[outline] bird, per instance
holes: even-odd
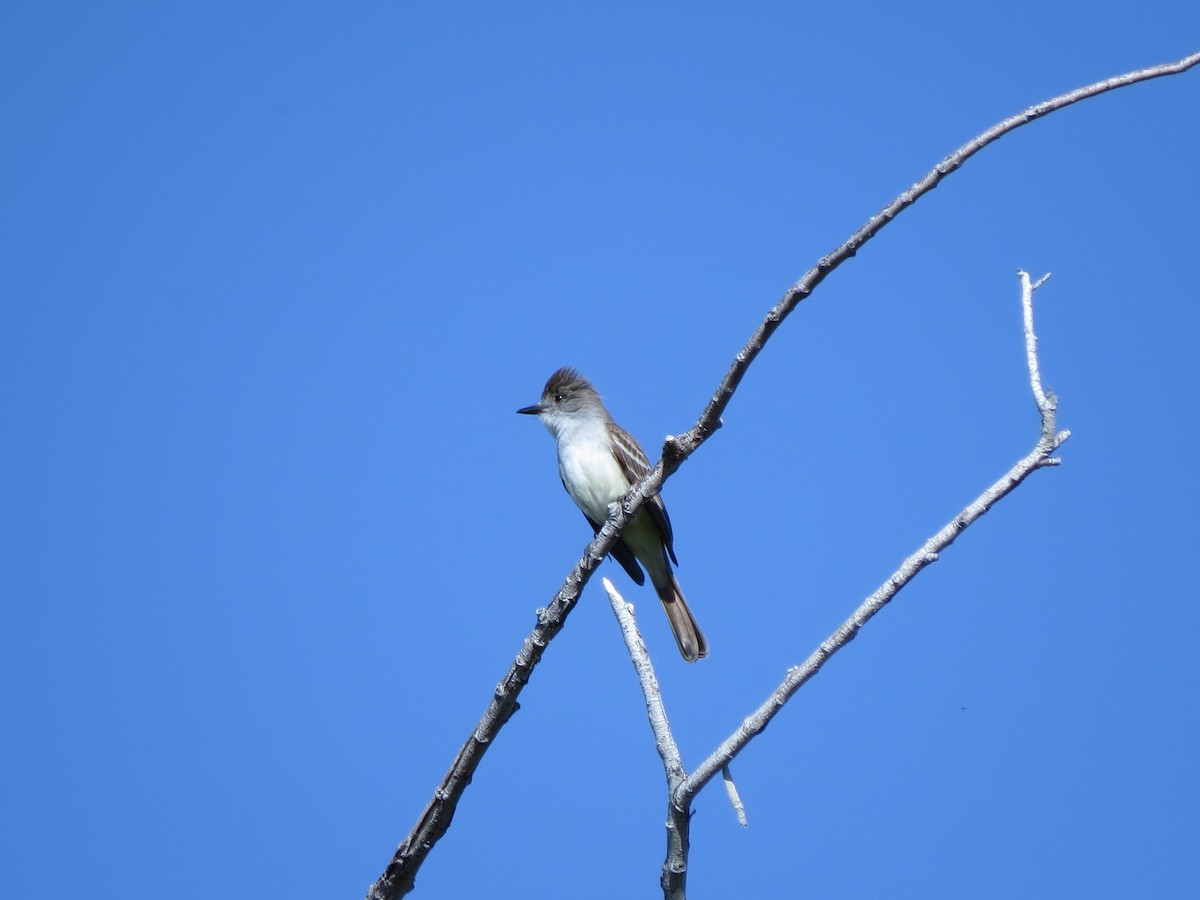
[[[608,506],[621,498],[652,469],[647,456],[636,440],[614,421],[594,386],[576,370],[567,366],[554,372],[546,382],[539,403],[516,410],[517,414],[536,415],[555,438],[560,479],[568,494],[583,513],[595,534],[608,518]],[[649,496],[630,520],[610,553],[637,585],[645,585],[643,566],[661,602],[682,657],[689,663],[707,656],[709,646],[686,601],[671,564],[679,565],[673,547],[673,530],[661,495]]]

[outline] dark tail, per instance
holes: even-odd
[[[662,604],[683,659],[690,663],[708,655],[707,642],[683,596],[673,572],[667,569],[670,584],[654,585]]]

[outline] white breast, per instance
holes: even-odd
[[[606,423],[589,421],[572,428],[562,430],[556,435],[560,476],[568,492],[577,505],[594,521],[603,522],[608,516],[608,505],[623,496],[631,486],[612,452],[608,436]]]

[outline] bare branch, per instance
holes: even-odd
[[[658,753],[662,759],[667,783],[668,810],[666,822],[668,845],[660,881],[666,900],[685,900],[687,868],[690,845],[690,813],[686,807],[676,806],[672,800],[678,786],[686,776],[678,748],[670,729],[656,676],[643,639],[637,627],[632,604],[627,603],[606,577],[603,582],[641,686]]]
[[[607,578],[601,579],[607,593],[640,684],[646,704],[648,716],[659,754],[663,761],[670,795],[675,785],[685,776],[680,754],[669,725],[659,686],[647,648],[636,623],[634,609]],[[722,770],[728,798],[741,825],[747,826],[745,810],[728,766]]]
[[[547,608],[538,611],[538,624],[526,639],[488,706],[408,837],[401,843],[380,879],[368,891],[367,900],[390,900],[412,890],[416,874],[432,847],[448,829],[458,802],[488,746],[518,707],[517,699],[549,642],[561,629],[580,592],[629,519],[646,499],[659,491],[663,482],[722,424],[720,418],[747,369],[788,314],[833,271],[898,215],[990,142],[1023,125],[1073,103],[1129,84],[1186,71],[1200,62],[1199,51],[1175,63],[1148,68],[1086,86],[1037,105],[992,127],[945,159],[926,176],[896,198],[831,253],[816,264],[773,307],[734,360],[696,424],[681,437],[667,436],[661,457],[648,475],[633,487],[590,544]]]
[[[387,900],[402,896],[413,889],[416,873],[431,849],[449,827],[461,796],[492,741],[506,722],[520,708],[517,699],[549,643],[561,629],[580,592],[619,534],[619,529],[610,521],[592,542],[547,608],[538,610],[538,623],[524,642],[516,658],[495,690],[491,701],[411,832],[397,850],[382,876],[368,891],[366,900]]]
[[[1018,270],[1022,293],[1023,326],[1025,339],[1026,353],[1031,386],[1035,401],[1043,422],[1042,439],[1048,441],[1054,438],[1054,415],[1057,404],[1057,398],[1043,389],[1037,353],[1037,339],[1033,322],[1033,293],[1051,277],[1050,272],[1031,285],[1029,274],[1022,270]],[[1056,465],[1060,461],[1056,459],[1045,459],[1042,465]]]
[[[770,311],[734,360],[695,426],[676,440],[680,462],[721,426],[721,416],[747,369],[785,318],[836,268],[857,254],[858,250],[896,217],[987,145],[1022,126],[1081,100],[1136,83],[1186,71],[1200,62],[1200,50],[1176,62],[1143,69],[1081,87],[1033,106],[993,126],[946,157],[919,181],[873,216],[834,251],[822,259],[796,282]],[[669,471],[678,467],[677,461]]]
[[[748,822],[744,806],[741,800],[729,766],[726,765],[722,767],[722,774],[727,796],[736,814],[739,824],[743,827],[748,827]]]
[[[1053,396],[1042,392],[1032,314],[1032,288],[1027,273],[1020,272],[1025,328],[1025,345],[1031,383],[1041,418],[1040,435],[1032,451],[1018,462],[998,481],[986,490],[916,551],[831,635],[800,665],[788,670],[783,681],[765,702],[742,723],[678,788],[674,799],[677,806],[687,808],[698,791],[718,772],[724,771],[732,760],[757,734],[761,733],[799,688],[816,674],[830,657],[847,645],[864,625],[873,617],[928,565],[937,560],[942,552],[967,528],[1040,467],[1051,464],[1051,454],[1068,439],[1070,432],[1056,430],[1056,406]]]
[[[669,725],[658,682],[645,644],[636,623],[633,605],[626,602],[622,596],[607,578],[601,578],[632,661],[644,696],[649,720],[655,739],[656,748],[662,760],[670,789],[674,787],[673,782],[683,779],[684,773],[680,754]]]

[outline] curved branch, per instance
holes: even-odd
[[[695,426],[679,439],[684,459],[721,426],[721,416],[749,366],[784,319],[836,268],[856,255],[857,251],[896,217],[986,146],[1022,126],[1081,100],[1136,83],[1183,72],[1200,63],[1200,50],[1176,62],[1146,68],[1084,86],[1035,105],[991,127],[946,157],[920,180],[873,216],[834,251],[820,260],[795,283],[769,312],[734,360]]]
[[[899,214],[988,144],[1016,128],[1077,101],[1141,81],[1185,71],[1200,62],[1199,51],[1175,63],[1145,69],[1083,87],[1037,105],[993,127],[947,157],[926,176],[896,198],[829,255],[817,262],[773,307],[734,360],[696,424],[683,435],[665,439],[662,456],[648,475],[628,493],[590,544],[548,607],[538,612],[538,624],[525,641],[485,711],[408,837],[401,843],[380,879],[368,891],[367,900],[391,900],[412,890],[416,874],[432,847],[448,829],[459,799],[491,742],[518,707],[517,699],[548,643],[560,630],[583,587],[641,503],[660,490],[662,484],[721,424],[720,417],[750,364],[787,315],[818,286],[821,281]]]

